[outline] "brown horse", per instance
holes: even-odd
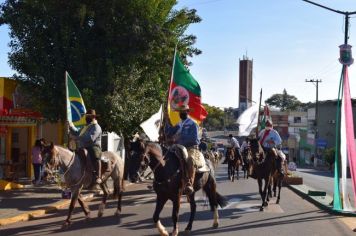
[[[228,178],[233,182],[234,182],[235,176],[235,171],[236,173],[236,178],[238,181],[239,177],[239,169],[241,162],[241,156],[239,152],[236,152],[234,148],[230,147],[228,147],[226,151],[226,157],[228,164]]]
[[[276,165],[276,155],[272,150],[265,153],[263,149],[258,140],[255,138],[250,140],[250,151],[251,155],[250,166],[249,171],[251,175],[257,179],[259,188],[259,192],[261,196],[262,200],[262,204],[259,211],[263,211],[264,207],[268,206],[269,197],[268,190],[270,190],[270,186],[272,183],[272,178],[274,174],[275,174],[277,170]],[[264,181],[264,187],[263,184],[263,179]]]
[[[250,148],[246,147],[246,149],[245,147],[241,153],[242,159],[244,163],[242,167],[242,169],[244,173],[244,178],[248,179],[249,175],[248,172],[250,165],[250,161],[251,157]]]
[[[153,220],[161,236],[162,235],[169,235],[167,231],[160,221],[159,216],[164,206],[168,200],[171,200],[173,204],[172,217],[174,230],[173,228],[172,236],[178,235],[178,218],[180,205],[180,201],[183,191],[184,164],[182,158],[185,149],[180,145],[175,145],[168,149],[156,143],[142,143],[142,149],[136,151],[141,153],[141,164],[147,163],[154,174],[153,188],[157,194],[155,210],[153,216]],[[187,196],[190,204],[190,208],[191,212],[188,225],[185,230],[187,234],[191,231],[196,211],[195,192],[202,189],[209,199],[210,210],[214,212],[214,219],[213,226],[214,228],[218,227],[218,206],[224,207],[227,203],[226,199],[216,191],[216,181],[214,175],[214,171],[210,164],[210,172],[196,173],[194,185],[194,191],[191,195]],[[130,178],[135,178],[136,174],[140,167],[136,166],[129,166],[129,172]],[[205,162],[210,163],[208,160]]]

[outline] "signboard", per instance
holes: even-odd
[[[326,148],[327,144],[327,140],[323,139],[317,139],[317,147],[322,148]]]

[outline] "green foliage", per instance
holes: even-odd
[[[233,108],[227,108],[223,110],[219,108],[212,106],[207,105],[209,104],[204,104],[205,109],[207,110],[208,114],[207,118],[204,120],[203,125],[207,130],[212,131],[220,130],[224,130],[224,128],[232,130],[237,128],[236,120]]]
[[[273,95],[264,102],[270,106],[272,106],[278,108],[282,111],[295,110],[300,107],[302,103],[294,96],[287,93],[286,89],[284,89],[282,94],[275,94]]]
[[[81,91],[87,108],[95,108],[100,115],[100,123],[105,130],[119,132],[129,135],[137,129],[140,123],[158,110],[160,104],[165,100],[168,87],[175,45],[184,61],[188,64],[187,57],[197,55],[202,52],[193,46],[196,39],[194,35],[185,35],[188,26],[201,21],[194,9],[174,9],[177,0],[95,0],[91,1],[79,0],[75,1],[45,0],[32,1],[18,0],[8,0],[0,6],[0,24],[8,24],[10,28],[10,47],[9,62],[13,69],[17,71],[15,78],[23,83],[23,87],[32,94],[32,103],[47,118],[51,120],[65,119],[65,95],[64,74],[67,70]]]
[[[334,164],[335,160],[335,148],[328,148],[324,150],[324,154],[325,162],[330,166],[332,166]]]

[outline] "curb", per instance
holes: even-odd
[[[334,198],[329,195],[327,195],[323,198],[319,196],[310,196],[306,191],[302,191],[301,189],[294,185],[287,185],[287,187],[298,195],[307,200],[316,206],[320,209],[321,209],[328,212],[328,213],[341,216],[348,216],[355,217],[356,215],[356,213],[354,212],[349,212],[338,210],[333,209],[333,208],[331,205],[323,203],[323,200],[325,203],[325,198],[333,200],[332,199]],[[309,186],[303,185],[307,188],[313,189],[309,187],[307,187]]]
[[[38,217],[42,216],[46,214],[55,212],[69,205],[70,201],[71,200],[61,200],[49,206],[47,206],[42,209],[26,212],[28,213],[23,213],[12,217],[0,219],[0,226],[3,226],[11,224],[22,221],[25,221],[32,220]],[[83,200],[88,200],[93,198],[94,197],[94,193],[90,193],[88,194],[83,196]]]
[[[3,226],[23,221],[27,221],[35,219],[46,214],[53,213],[61,209],[62,209],[70,204],[70,200],[69,199],[67,200],[61,200],[51,205],[47,206],[42,209],[31,211],[7,218],[0,218],[0,226]],[[94,198],[95,194],[100,195],[104,194],[102,190],[98,191],[95,191],[95,193],[89,193],[85,195],[82,196],[83,200],[90,200]],[[130,186],[134,184],[130,182],[126,182],[124,190],[125,189]],[[113,193],[113,189],[110,188],[109,191]]]

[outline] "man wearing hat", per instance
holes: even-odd
[[[181,121],[176,126],[172,127],[167,116],[166,118],[167,124],[165,127],[165,132],[168,137],[174,136],[174,143],[182,145],[187,148],[188,153],[188,157],[186,161],[187,165],[186,176],[186,181],[185,194],[189,195],[194,192],[194,188],[193,188],[196,169],[197,168],[201,167],[200,159],[202,154],[200,153],[198,148],[199,144],[198,133],[198,125],[192,119],[188,117],[189,109],[189,105],[182,105],[175,109],[179,112],[179,114]]]
[[[273,130],[273,125],[272,120],[268,119],[266,122],[266,126],[265,129],[261,130],[258,136],[258,138],[265,152],[272,152],[278,157],[277,160],[277,168],[281,175],[282,174],[283,174],[282,166],[282,162],[284,162],[284,160],[282,156],[278,154],[276,148],[280,149],[282,142],[282,140],[278,132],[274,129]]]
[[[70,133],[78,138],[79,144],[79,148],[83,148],[87,149],[90,158],[95,161],[95,169],[94,173],[96,178],[96,184],[102,184],[101,175],[101,153],[102,155],[101,144],[102,130],[96,119],[97,115],[94,109],[89,109],[85,115],[86,124],[83,128],[78,130],[71,121],[69,124]]]

